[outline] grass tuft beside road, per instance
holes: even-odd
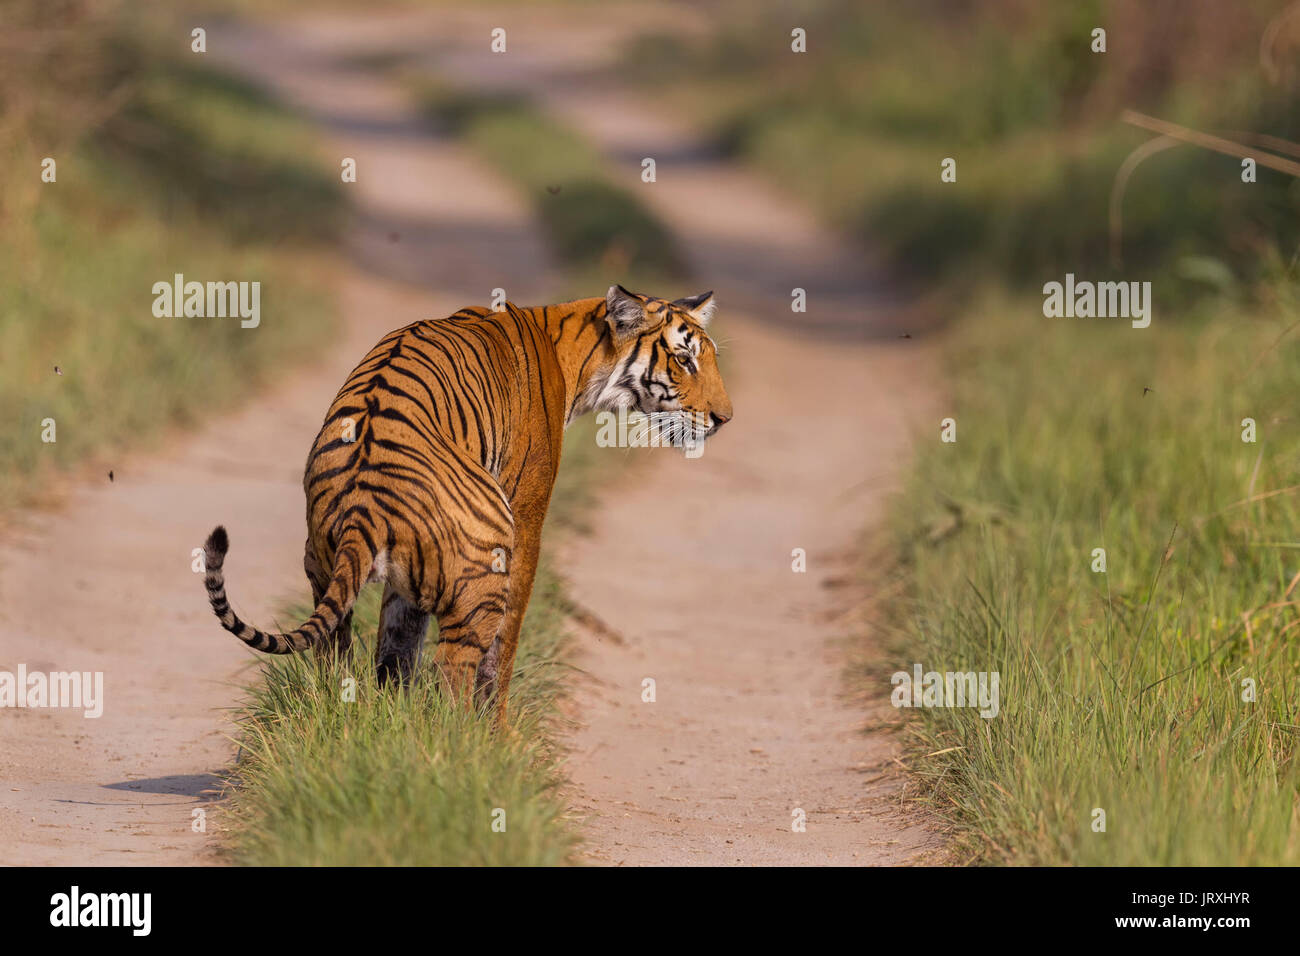
[[[450,707],[436,689],[427,653],[423,669],[405,692],[381,691],[375,679],[372,656],[380,590],[371,587],[358,605],[354,625],[360,638],[351,667],[306,655],[267,659],[240,717],[242,752],[230,806],[235,860],[248,865],[557,865],[568,861],[577,841],[563,819],[565,806],[556,789],[562,778],[549,731],[558,718],[555,704],[561,689],[566,638],[559,585],[551,569],[542,568],[525,624],[512,688],[511,729],[504,735],[494,733],[491,718]],[[347,699],[347,680],[355,681],[355,699]],[[311,611],[301,606],[292,613],[305,618]]]

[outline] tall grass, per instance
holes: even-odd
[[[373,587],[357,606],[355,623],[359,639],[353,663],[345,666],[325,656],[294,656],[268,660],[241,716],[241,751],[230,808],[235,859],[250,865],[556,865],[567,861],[577,840],[564,820],[565,805],[556,790],[562,778],[549,730],[556,719],[566,641],[560,587],[552,569],[542,568],[526,620],[511,691],[511,726],[508,734],[495,733],[491,717],[452,706],[437,691],[429,658],[406,691],[378,687],[372,657],[380,594]],[[300,606],[293,616],[305,618],[311,610]],[[345,692],[351,680],[355,696]]]
[[[913,764],[941,807],[957,814],[960,851],[975,860],[1039,864],[1139,865],[1292,864],[1300,862],[1298,767],[1300,627],[1300,487],[1294,483],[1300,436],[1291,412],[1298,382],[1300,309],[1288,284],[1278,300],[1256,311],[1223,304],[1200,315],[1166,316],[1142,332],[1109,320],[1044,320],[1038,301],[992,300],[961,325],[949,349],[950,412],[959,424],[956,443],[926,442],[897,511],[904,597],[893,604],[897,666],[942,671],[999,671],[1002,712],[988,721],[969,710],[937,708],[918,710]],[[1258,422],[1258,442],[1242,442],[1244,418]],[[1093,832],[1094,809],[1105,810],[1105,833]],[[1105,549],[1105,572],[1098,571],[1096,549]],[[871,675],[887,690],[888,674]]]

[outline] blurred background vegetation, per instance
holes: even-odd
[[[607,159],[582,136],[520,95],[475,92],[417,71],[407,81],[427,117],[436,128],[463,141],[530,200],[549,246],[565,270],[571,298],[583,297],[608,286],[608,276],[623,276],[629,287],[640,290],[677,288],[689,272],[676,239],[632,191],[616,183]]]
[[[7,172],[0,202],[0,494],[9,502],[32,493],[54,474],[96,459],[109,468],[119,452],[241,397],[285,365],[285,355],[307,355],[332,329],[332,307],[311,260],[337,227],[341,208],[332,168],[315,162],[313,133],[251,87],[196,66],[166,6],[81,0],[13,0],[5,5],[0,43],[0,161]],[[258,329],[242,329],[237,321],[198,319],[160,322],[152,315],[152,285],[178,272],[200,281],[261,281],[263,319]],[[46,417],[57,422],[56,443],[38,441]],[[56,160],[57,182],[41,182],[42,160]]]
[[[906,274],[959,291],[989,275],[1034,288],[1063,267],[1100,279],[1109,274],[1107,200],[1123,158],[1152,135],[1118,122],[1126,107],[1252,144],[1252,133],[1300,140],[1296,60],[1300,31],[1291,17],[1269,47],[1271,71],[1261,66],[1261,36],[1288,5],[1280,0],[1037,3],[1030,0],[916,0],[903,5],[822,0],[795,5],[771,3],[719,4],[711,16],[718,28],[690,41],[661,34],[639,38],[625,60],[677,107],[696,113],[724,152],[763,168],[846,230],[885,250]],[[1147,160],[1132,177],[1123,206],[1124,276],[1166,277],[1161,298],[1203,292],[1201,273],[1187,267],[1188,257],[1214,258],[1244,283],[1276,274],[1289,263],[1300,235],[1300,183],[1260,167],[1257,184],[1242,184],[1238,159],[1181,145]],[[790,31],[797,26],[807,30],[808,53],[790,55]],[[941,183],[938,166],[945,156],[957,159],[957,183]],[[1092,53],[1092,29],[1107,30],[1107,52]]]

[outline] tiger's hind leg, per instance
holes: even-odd
[[[382,686],[395,679],[403,686],[407,686],[417,666],[423,641],[428,629],[430,615],[405,599],[387,584],[383,595],[375,659],[378,682]]]
[[[439,568],[439,590],[422,593],[422,604],[437,613],[438,639],[435,656],[439,686],[458,703],[472,708],[477,676],[486,654],[489,670],[497,657],[487,654],[501,631],[508,604],[510,573],[515,531],[511,507],[496,480],[480,463],[454,445],[437,447],[468,479],[442,483],[433,494],[442,512],[455,520],[443,524],[444,532],[437,541],[426,542],[424,565]]]
[[[476,687],[480,682],[480,668],[483,664],[490,670],[496,669],[495,657],[488,652],[496,642],[506,615],[509,580],[505,574],[489,572],[466,586],[450,609],[439,617],[439,629],[435,660],[440,680],[452,698],[466,705],[472,705]],[[482,674],[483,681],[494,681],[495,673]]]
[[[318,560],[313,550],[309,539],[305,547],[304,562],[304,569],[311,585],[314,605],[319,605],[329,584],[330,574],[326,567]],[[345,661],[350,659],[352,643],[352,612],[350,608],[340,621],[334,632],[330,636],[330,646],[338,658]]]
[[[496,692],[500,670],[500,661],[502,646],[502,638],[499,634],[491,644],[479,664],[476,675],[475,688],[475,701],[480,705],[492,700]]]

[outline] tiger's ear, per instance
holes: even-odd
[[[698,295],[675,300],[673,304],[685,308],[702,327],[706,327],[713,316],[716,306],[713,291],[709,291]]]
[[[620,285],[610,286],[606,297],[607,319],[616,337],[622,337],[637,333],[648,327],[649,321],[645,312],[643,300],[636,294],[625,289]]]

